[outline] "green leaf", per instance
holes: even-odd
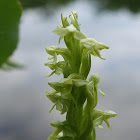
[[[80,73],[83,77],[83,79],[86,79],[89,73],[91,66],[91,55],[89,51],[85,50],[83,50],[82,57],[82,62],[80,68]]]
[[[87,88],[86,92],[87,96],[87,101],[86,105],[84,109],[85,114],[86,113],[90,110],[91,111],[96,107],[97,103],[97,92],[95,87],[94,89],[94,93],[93,90],[93,86],[92,88],[93,83],[91,82],[87,85],[86,89]]]
[[[66,78],[72,73],[72,69],[71,66],[68,61],[64,64],[63,70],[64,78]]]
[[[80,140],[86,140],[88,136],[89,136],[92,131],[93,127],[93,123],[91,117],[90,112],[90,110],[84,118],[82,130],[82,133],[80,137]]]
[[[72,129],[70,125],[66,124],[65,124],[63,128],[63,135],[69,137],[71,137],[73,139],[76,135],[75,131]],[[64,138],[64,140],[65,140],[65,139]]]
[[[0,0],[0,33],[0,69],[1,67],[5,70],[10,70],[14,67],[7,63],[10,57],[16,49],[17,47],[19,36],[19,28],[20,18],[22,13],[22,9],[20,3],[19,4],[18,0],[9,0],[11,1],[4,0]],[[14,68],[18,68],[20,67],[16,67]]]
[[[12,60],[9,59],[7,60],[1,65],[1,69],[5,70],[6,71],[12,70],[16,68],[17,69],[23,69],[24,67],[24,65],[19,64],[16,62]]]

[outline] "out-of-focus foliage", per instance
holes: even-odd
[[[110,10],[119,10],[117,9],[125,8],[129,10],[134,13],[136,13],[140,11],[140,1],[138,0],[89,0],[89,2],[92,2],[93,1],[95,5],[95,1],[96,2],[98,3],[100,8],[103,10],[107,9]],[[56,7],[60,5],[63,5],[69,3],[71,1],[77,1],[75,0],[20,0],[24,8],[42,7],[45,7],[47,5],[52,5]]]
[[[36,7],[42,7],[48,4],[48,5],[53,4],[55,5],[55,7],[59,5],[65,4],[71,1],[74,1],[72,0],[20,0],[24,8],[29,8],[33,7],[31,8]]]
[[[0,0],[0,67],[6,69],[7,66],[8,70],[11,66],[14,67],[15,65],[16,64],[8,60],[11,55],[12,55],[15,50],[17,46],[19,33],[19,23],[22,11],[22,9],[20,3],[19,4],[18,0]]]
[[[99,1],[99,3],[101,7],[101,8],[106,9],[113,10],[117,10],[123,8],[125,8],[129,10],[134,13],[136,13],[140,11],[140,0],[97,0],[98,3]]]

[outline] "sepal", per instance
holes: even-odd
[[[108,128],[112,131],[112,127],[111,129],[109,122],[108,121],[108,119],[116,116],[117,115],[114,111],[106,110],[108,111],[94,110],[92,112],[92,117],[94,124],[94,126],[96,126],[100,128],[103,121],[107,124]]]
[[[109,49],[109,47],[102,43],[97,42],[96,40],[91,38],[88,38],[81,41],[81,47],[82,49],[86,49],[90,50],[91,54],[95,56],[97,56],[102,59],[105,60],[105,59],[101,57],[100,51],[104,49]]]
[[[58,95],[54,94],[56,95],[51,95],[47,94],[47,97],[55,104],[50,111],[50,113],[55,106],[56,106],[56,109],[62,113],[60,114],[65,114],[63,113],[67,112],[68,107],[69,103],[69,99],[65,98],[67,97],[62,97]]]
[[[70,25],[65,28],[62,27],[60,28],[55,29],[53,32],[54,33],[59,36],[60,36],[59,43],[61,39],[64,39],[62,38],[71,33],[73,33],[75,39],[79,40],[87,38],[85,36],[85,35],[76,29],[72,23],[71,25]]]

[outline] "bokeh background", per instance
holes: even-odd
[[[48,113],[53,104],[46,98],[45,92],[51,90],[47,83],[49,81],[55,81],[60,79],[62,77],[54,76],[46,79],[42,77],[51,74],[49,68],[45,67],[44,64],[47,60],[48,56],[45,51],[45,46],[58,45],[58,36],[54,35],[52,32],[60,22],[60,17],[61,11],[66,16],[68,16],[71,9],[79,13],[79,23],[81,23],[81,31],[89,38],[93,38],[108,45],[111,48],[102,52],[102,56],[107,59],[104,61],[98,58],[92,57],[92,66],[91,73],[98,72],[101,74],[100,88],[107,94],[103,98],[99,93],[99,99],[97,108],[103,110],[112,110],[118,113],[117,118],[110,119],[110,123],[113,129],[113,133],[103,123],[104,129],[102,130],[96,129],[97,135],[97,140],[140,140],[140,116],[140,57],[140,0],[55,0],[20,0],[23,8],[22,15],[20,9],[17,4],[16,7],[12,6],[12,2],[16,2],[16,0],[10,2],[7,0],[1,0],[0,13],[0,67],[1,65],[0,74],[0,140],[46,140],[48,136],[52,133],[53,129],[50,125],[50,122],[54,120],[63,120],[65,116],[61,116],[59,112],[54,110],[51,114]],[[18,63],[19,64],[12,64],[7,60],[10,56],[11,61]],[[63,40],[59,46],[64,46]],[[19,67],[19,65],[24,65],[24,68]]]

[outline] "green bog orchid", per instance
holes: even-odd
[[[99,89],[98,84],[100,80],[100,73],[94,73],[87,79],[91,66],[91,55],[98,57],[103,60],[106,60],[101,57],[100,51],[104,49],[109,49],[109,47],[104,44],[100,43],[95,40],[91,38],[86,38],[84,34],[80,32],[80,25],[78,22],[78,14],[75,12],[71,12],[69,16],[71,23],[68,22],[67,17],[63,17],[62,13],[61,16],[62,23],[52,32],[60,37],[59,44],[63,38],[67,48],[65,48],[54,46],[50,46],[46,48],[46,52],[50,55],[49,62],[44,65],[47,66],[53,71],[49,76],[56,74],[58,75],[63,74],[63,78],[59,81],[51,82],[47,83],[55,90],[50,93],[47,92],[47,97],[55,104],[50,111],[51,112],[56,106],[56,110],[60,111],[62,114],[66,113],[66,120],[62,122],[58,121],[54,121],[50,124],[56,128],[52,134],[48,137],[48,140],[95,140],[96,135],[95,134],[95,127],[103,128],[102,125],[103,120],[112,131],[108,119],[116,116],[115,112],[107,110],[108,111],[103,111],[95,109],[97,102],[97,93],[100,92],[104,96],[106,95]],[[63,60],[58,62],[56,57],[60,54],[63,58]]]

